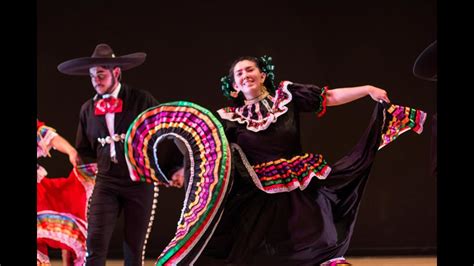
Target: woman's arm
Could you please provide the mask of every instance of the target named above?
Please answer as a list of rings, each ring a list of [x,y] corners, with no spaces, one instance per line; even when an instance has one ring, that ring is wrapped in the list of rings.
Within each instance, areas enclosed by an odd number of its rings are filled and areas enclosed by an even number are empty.
[[[353,101],[363,97],[369,95],[376,101],[382,100],[390,104],[390,101],[385,90],[370,85],[366,85],[362,86],[344,88],[340,88],[329,90],[327,90],[326,95],[326,102],[327,106],[333,106],[345,104]]]
[[[68,155],[71,163],[74,167],[77,165],[79,159],[78,154],[75,148],[66,140],[62,137],[62,136],[58,135],[51,140],[51,145],[59,151],[63,153]]]

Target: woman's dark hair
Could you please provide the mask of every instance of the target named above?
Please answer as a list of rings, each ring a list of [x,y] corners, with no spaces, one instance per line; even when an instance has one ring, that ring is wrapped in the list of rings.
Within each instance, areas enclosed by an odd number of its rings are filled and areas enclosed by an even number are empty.
[[[235,98],[231,96],[231,92],[235,92],[232,86],[235,80],[234,77],[234,69],[236,64],[242,61],[246,60],[254,62],[261,72],[266,73],[266,78],[264,82],[264,85],[267,89],[269,93],[273,95],[275,93],[274,78],[274,72],[273,74],[274,66],[272,63],[272,58],[267,56],[263,56],[259,58],[252,56],[243,56],[236,59],[231,65],[228,75],[221,78],[221,88],[223,92],[224,96],[232,100],[235,105],[242,105],[245,99],[241,91],[238,93],[238,97]]]

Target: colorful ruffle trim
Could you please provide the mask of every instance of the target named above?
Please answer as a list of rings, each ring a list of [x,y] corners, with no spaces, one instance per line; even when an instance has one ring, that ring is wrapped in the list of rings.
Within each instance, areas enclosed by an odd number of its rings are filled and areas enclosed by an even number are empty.
[[[132,180],[144,182],[161,182],[166,184],[171,181],[160,168],[157,154],[158,144],[161,139],[170,137],[178,139],[184,144],[187,153],[183,155],[190,161],[185,173],[189,172],[189,177],[181,214],[174,237],[161,254],[157,261],[156,265],[192,264],[193,260],[198,256],[218,222],[223,209],[224,198],[230,188],[231,159],[230,148],[222,126],[211,112],[195,104],[187,102],[175,102],[163,104],[149,109],[138,116],[127,131],[125,150],[127,163]]]
[[[421,134],[423,130],[423,125],[426,119],[426,113],[420,110],[415,109],[407,107],[391,104],[386,110],[385,114],[385,118],[384,127],[382,131],[381,142],[378,149],[380,149],[392,142],[399,136],[405,132],[409,130],[413,130],[416,134]]]
[[[294,156],[292,159],[281,159],[252,166],[259,179],[262,189],[263,190],[268,193],[273,193],[288,192],[298,188],[303,191],[309,184],[313,177],[320,179],[325,179],[331,171],[331,169],[321,154],[316,154],[304,153],[306,154]]]
[[[86,223],[81,219],[65,213],[59,213],[51,211],[46,211],[37,213],[37,241],[39,246],[45,244],[54,248],[63,248],[67,247],[68,250],[72,251],[75,259],[74,261],[74,265],[78,266],[83,264],[84,262],[86,251]],[[37,251],[37,259],[47,263],[47,255]],[[59,243],[57,247],[55,243]]]

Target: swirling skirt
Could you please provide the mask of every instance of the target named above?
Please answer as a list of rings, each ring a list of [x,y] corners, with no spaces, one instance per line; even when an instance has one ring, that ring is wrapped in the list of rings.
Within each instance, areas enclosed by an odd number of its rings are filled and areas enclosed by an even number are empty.
[[[97,169],[95,164],[88,164],[79,166],[71,171],[67,178],[42,178],[37,185],[37,260],[40,265],[49,265],[48,247],[67,250],[72,253],[74,261],[74,265],[83,265],[86,251],[87,219],[87,208],[88,200],[92,192],[95,180],[95,174]]]

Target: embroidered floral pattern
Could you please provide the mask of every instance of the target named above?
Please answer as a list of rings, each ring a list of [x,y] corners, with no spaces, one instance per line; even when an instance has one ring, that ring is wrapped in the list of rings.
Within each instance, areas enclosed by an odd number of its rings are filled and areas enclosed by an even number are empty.
[[[279,87],[275,92],[275,96],[268,95],[268,96],[259,102],[246,105],[239,107],[229,107],[223,108],[217,111],[221,118],[232,121],[235,121],[241,124],[247,124],[247,129],[254,132],[262,131],[268,128],[271,123],[275,123],[278,117],[286,113],[289,109],[285,105],[292,101],[292,96],[287,87],[290,82],[282,82]]]
[[[279,85],[278,89],[275,92],[275,96],[269,95],[260,101],[238,107],[226,107],[217,111],[221,118],[230,121],[235,121],[241,124],[246,124],[247,129],[254,132],[258,132],[267,129],[271,124],[276,122],[278,117],[286,113],[288,110],[287,104],[292,101],[293,97],[299,97],[297,96],[293,96],[287,87],[293,83],[289,81],[282,81]],[[318,95],[311,95],[311,97],[319,97],[317,108],[313,109],[319,118],[324,115],[326,111],[326,92],[328,88],[324,87]]]

